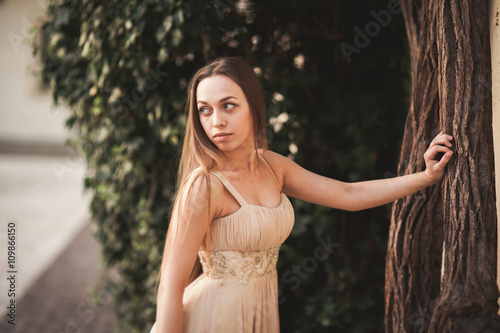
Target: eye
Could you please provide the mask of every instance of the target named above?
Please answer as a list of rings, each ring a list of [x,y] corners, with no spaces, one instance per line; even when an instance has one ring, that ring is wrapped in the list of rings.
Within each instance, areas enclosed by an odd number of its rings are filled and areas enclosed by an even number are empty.
[[[206,107],[202,107],[198,109],[199,113],[203,114],[205,115],[210,113],[210,108]]]
[[[230,110],[234,108],[235,106],[235,104],[229,103],[225,103],[223,106],[224,109],[226,110]]]

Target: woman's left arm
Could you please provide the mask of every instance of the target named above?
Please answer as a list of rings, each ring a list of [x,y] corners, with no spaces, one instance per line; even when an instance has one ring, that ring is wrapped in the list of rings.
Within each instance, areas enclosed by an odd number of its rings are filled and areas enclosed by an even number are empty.
[[[393,178],[351,183],[342,182],[315,174],[304,169],[292,161],[277,154],[272,154],[269,159],[275,170],[283,179],[283,192],[288,195],[317,204],[334,208],[352,211],[362,210],[386,204],[436,183],[442,178],[444,170],[452,155],[451,144],[452,137],[446,134],[440,133],[431,143],[424,156],[426,167],[426,171]],[[441,153],[445,154],[438,161],[437,156]]]

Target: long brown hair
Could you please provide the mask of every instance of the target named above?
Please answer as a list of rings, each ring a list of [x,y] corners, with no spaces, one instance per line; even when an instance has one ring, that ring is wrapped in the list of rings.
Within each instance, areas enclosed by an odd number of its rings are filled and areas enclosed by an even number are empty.
[[[186,106],[187,117],[177,181],[177,190],[164,249],[161,268],[162,270],[174,239],[186,236],[178,234],[180,221],[190,221],[190,213],[185,220],[183,217],[186,212],[188,198],[190,197],[193,185],[200,176],[206,182],[208,189],[208,205],[210,208],[210,180],[209,173],[213,170],[221,170],[222,166],[221,157],[222,152],[212,143],[202,127],[199,117],[196,92],[199,84],[203,79],[217,75],[225,75],[239,85],[244,93],[252,114],[256,154],[258,148],[267,149],[267,139],[265,127],[265,102],[258,78],[249,64],[242,59],[235,57],[222,57],[216,59],[197,71],[190,82],[188,89],[188,94]],[[201,272],[201,266],[198,261],[193,268],[188,283],[192,282]],[[203,245],[208,249],[210,248],[210,233],[208,229]],[[195,203],[198,198],[198,192],[195,197]]]

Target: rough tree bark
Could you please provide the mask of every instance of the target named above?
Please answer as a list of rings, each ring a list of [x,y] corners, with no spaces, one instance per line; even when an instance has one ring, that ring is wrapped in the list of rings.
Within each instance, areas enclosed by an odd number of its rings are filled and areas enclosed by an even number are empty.
[[[497,310],[498,289],[496,285],[496,222],[491,114],[491,72],[487,4],[486,0],[478,1],[466,0],[462,1],[426,0],[417,1],[401,0],[401,5],[406,24],[412,64],[412,101],[407,119],[398,173],[404,174],[423,170],[424,164],[422,156],[431,138],[441,130],[453,135],[456,140],[455,155],[448,168],[441,186],[434,186],[397,201],[393,207],[386,264],[386,301],[385,316],[386,332],[473,332],[500,331]],[[444,275],[441,283],[441,261],[444,234]]]
[[[439,0],[437,13],[439,56],[439,96],[441,127],[456,137],[456,162],[451,164],[442,184],[444,205],[444,269],[440,297],[435,307],[429,329],[430,332],[500,332],[500,320],[498,316],[498,288],[496,282],[497,248],[497,224],[492,126],[491,71],[487,1],[449,1]]]
[[[386,295],[385,320],[386,332],[424,332],[428,326],[432,312],[431,302],[438,297],[440,281],[441,257],[443,235],[442,230],[441,195],[439,186],[434,186],[396,201],[393,206],[386,261]],[[424,4],[420,1],[401,1],[402,12],[405,20],[410,49],[412,72],[412,98],[406,123],[398,171],[399,175],[422,171],[425,167],[423,156],[432,138],[439,132],[437,55],[435,10],[432,5]]]

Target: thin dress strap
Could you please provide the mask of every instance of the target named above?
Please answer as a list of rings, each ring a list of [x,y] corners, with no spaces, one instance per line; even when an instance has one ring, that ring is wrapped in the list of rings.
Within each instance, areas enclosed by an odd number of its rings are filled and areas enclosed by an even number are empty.
[[[225,176],[221,173],[217,171],[213,171],[212,173],[219,178],[219,179],[228,190],[238,202],[241,206],[247,205],[247,203],[244,199],[239,193],[230,183]]]
[[[269,164],[262,155],[258,154],[258,155],[264,162],[268,167],[272,174],[278,186],[278,189],[280,190],[280,194],[282,192],[281,189],[281,187],[272,169]]]

